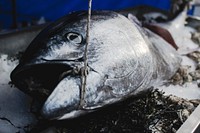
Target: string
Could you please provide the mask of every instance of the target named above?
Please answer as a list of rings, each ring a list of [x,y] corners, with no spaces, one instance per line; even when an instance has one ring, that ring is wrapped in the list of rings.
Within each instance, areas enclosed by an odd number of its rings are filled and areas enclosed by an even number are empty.
[[[80,103],[79,107],[82,108],[84,108],[85,103],[84,96],[85,98],[86,86],[87,78],[88,70],[87,65],[88,67],[88,47],[90,39],[90,32],[91,16],[91,12],[92,0],[88,0],[88,13],[87,22],[86,37],[86,42],[84,54],[84,66],[82,71],[81,72],[81,90]]]

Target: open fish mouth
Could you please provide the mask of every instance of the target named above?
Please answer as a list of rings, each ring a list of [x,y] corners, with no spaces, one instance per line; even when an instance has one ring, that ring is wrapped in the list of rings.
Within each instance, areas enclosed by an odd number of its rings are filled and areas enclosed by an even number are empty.
[[[62,80],[63,76],[66,76],[68,71],[72,71],[73,69],[70,65],[64,64],[58,62],[58,63],[53,62],[53,63],[50,61],[46,61],[45,63],[22,65],[17,66],[11,74],[11,79],[15,86],[19,88],[24,92],[34,97],[40,101],[42,100],[44,102],[54,89],[57,85]]]

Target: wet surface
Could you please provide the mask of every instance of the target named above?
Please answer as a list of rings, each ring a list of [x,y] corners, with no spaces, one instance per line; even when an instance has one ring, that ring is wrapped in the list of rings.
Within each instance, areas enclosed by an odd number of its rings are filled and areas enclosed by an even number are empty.
[[[0,132],[5,133],[19,132],[22,133],[27,131],[30,130],[31,126],[36,122],[35,116],[31,113],[30,112],[31,99],[27,96],[15,88],[12,88],[8,85],[0,85],[1,92],[0,95]]]
[[[5,133],[13,133],[18,132],[23,133],[29,131],[31,128],[36,122],[37,121],[35,117],[30,111],[31,104],[32,100],[29,96],[26,95],[10,84],[9,83],[10,79],[9,78],[9,74],[15,65],[16,65],[17,61],[15,61],[7,60],[7,56],[5,55],[1,55],[0,62],[1,63],[0,68],[0,74],[1,72],[0,79],[0,105],[0,132]]]

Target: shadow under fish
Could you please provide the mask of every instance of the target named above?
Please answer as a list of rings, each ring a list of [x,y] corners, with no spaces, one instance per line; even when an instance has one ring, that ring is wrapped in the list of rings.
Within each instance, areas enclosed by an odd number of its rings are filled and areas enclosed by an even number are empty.
[[[155,87],[161,85],[173,76],[179,67],[181,62],[181,58],[173,47],[161,37],[149,30],[141,26],[140,22],[132,16],[126,17],[120,14],[110,11],[93,11],[91,17],[90,40],[88,47],[88,72],[84,100],[85,104],[80,109],[81,89],[81,70],[84,66],[84,53],[86,41],[87,12],[81,11],[83,12],[74,12],[58,20],[51,24],[42,31],[39,34],[31,43],[20,60],[19,65],[11,72],[11,81],[21,90],[37,99],[41,100],[44,104],[41,110],[41,114],[48,119],[66,119],[75,117],[95,110],[102,107],[127,99],[127,98],[138,94],[153,86]]]

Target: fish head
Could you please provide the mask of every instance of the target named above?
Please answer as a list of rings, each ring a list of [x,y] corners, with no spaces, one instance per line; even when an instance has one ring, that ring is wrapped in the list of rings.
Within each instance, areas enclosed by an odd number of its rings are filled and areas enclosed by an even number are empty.
[[[87,12],[79,12],[73,13],[51,24],[46,28],[34,39],[25,52],[18,65],[11,74],[11,80],[21,90],[44,102],[41,112],[44,117],[48,119],[64,119],[76,117],[82,114],[90,112],[96,109],[120,100],[131,92],[131,88],[136,88],[142,84],[141,82],[146,82],[142,79],[148,75],[143,71],[144,67],[140,67],[141,65],[150,70],[148,65],[138,63],[150,55],[146,55],[148,53],[148,46],[146,46],[141,34],[139,34],[138,29],[128,19],[123,16],[113,12],[105,11],[97,12],[92,12],[90,32],[90,42],[88,46],[87,56],[88,58],[86,88],[83,94],[83,71],[85,58],[84,57],[86,42]],[[151,59],[147,58],[148,64],[151,64]],[[134,74],[138,77],[131,78]],[[83,105],[79,104],[84,100]],[[135,43],[132,45],[133,39]],[[138,58],[136,53],[139,53]]]
[[[48,26],[41,32],[39,34],[31,43],[26,50],[23,55],[19,62],[19,65],[12,71],[11,75],[11,79],[14,84],[20,89],[25,92],[31,95],[41,98],[40,94],[44,96],[44,99],[46,99],[53,89],[61,79],[62,72],[63,73],[71,70],[75,67],[82,65],[84,52],[85,40],[86,33],[85,30],[86,26],[86,22],[80,22],[87,12],[76,12],[78,13],[73,13],[62,18],[53,23]]]

